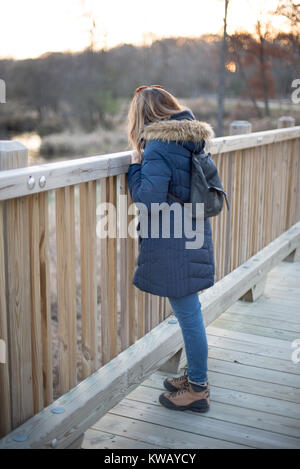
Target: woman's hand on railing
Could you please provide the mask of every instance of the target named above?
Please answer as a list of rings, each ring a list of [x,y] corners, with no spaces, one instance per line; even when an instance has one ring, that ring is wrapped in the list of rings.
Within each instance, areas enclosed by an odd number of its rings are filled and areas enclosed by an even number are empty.
[[[136,150],[133,150],[131,153],[131,164],[141,163],[141,157],[140,153]]]

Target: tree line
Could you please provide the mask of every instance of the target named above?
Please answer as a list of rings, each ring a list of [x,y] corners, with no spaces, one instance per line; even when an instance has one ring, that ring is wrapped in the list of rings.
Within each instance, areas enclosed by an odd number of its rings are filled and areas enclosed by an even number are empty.
[[[89,48],[79,53],[48,53],[36,59],[16,60],[0,60],[0,77],[6,81],[7,104],[0,106],[0,133],[4,134],[9,131],[37,130],[42,134],[55,132],[77,125],[88,132],[100,125],[108,128],[111,124],[111,116],[117,113],[122,102],[129,99],[137,86],[144,84],[160,84],[180,98],[190,98],[202,95],[216,95],[219,84],[219,68],[222,37],[218,35],[204,35],[197,38],[169,38],[156,40],[149,46],[137,46],[125,44],[106,50],[97,51]],[[226,71],[226,97],[246,97],[251,100],[258,116],[270,115],[269,102],[271,98],[290,98],[292,80],[300,77],[300,37],[298,29],[299,21],[293,17],[295,24],[288,33],[278,32],[274,34],[270,24],[261,24],[258,20],[255,34],[240,32],[227,36]],[[263,109],[258,104],[259,99],[265,104]]]

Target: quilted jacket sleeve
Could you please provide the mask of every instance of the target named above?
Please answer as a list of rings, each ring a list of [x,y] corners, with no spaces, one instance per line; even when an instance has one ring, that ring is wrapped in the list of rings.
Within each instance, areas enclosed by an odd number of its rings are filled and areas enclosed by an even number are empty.
[[[164,155],[158,149],[150,148],[147,146],[143,154],[142,164],[130,164],[128,172],[128,184],[131,196],[134,202],[140,202],[146,205],[149,211],[151,208],[151,203],[158,203],[167,202],[167,196],[169,184],[172,175],[172,171],[168,164]]]

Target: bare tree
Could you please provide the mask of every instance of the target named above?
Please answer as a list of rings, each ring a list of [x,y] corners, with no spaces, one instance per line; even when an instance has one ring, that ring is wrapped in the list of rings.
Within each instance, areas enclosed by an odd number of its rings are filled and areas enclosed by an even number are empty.
[[[254,90],[251,84],[249,74],[247,73],[248,57],[247,50],[249,50],[249,43],[256,40],[248,33],[236,33],[230,35],[229,48],[229,56],[236,64],[242,80],[244,84],[245,89],[251,100],[258,116],[259,117],[263,117],[260,109],[258,106]]]
[[[289,22],[293,31],[298,30],[299,30],[300,24],[300,3],[296,3],[292,0],[280,0],[278,4],[277,8],[274,13],[275,15],[282,16],[288,19]]]
[[[270,117],[269,100],[269,86],[268,71],[269,67],[267,53],[268,46],[267,42],[268,34],[268,25],[264,31],[261,22],[257,20],[256,28],[256,32],[259,40],[258,43],[258,47],[259,69],[260,77],[262,88],[265,107],[265,114]]]
[[[218,98],[218,102],[217,125],[217,135],[222,137],[223,133],[223,126],[224,106],[225,88],[226,82],[225,84],[226,74],[226,64],[227,42],[227,16],[228,10],[229,0],[225,0],[225,5],[224,3],[225,8],[224,21],[223,38],[221,50],[220,61],[219,79]]]

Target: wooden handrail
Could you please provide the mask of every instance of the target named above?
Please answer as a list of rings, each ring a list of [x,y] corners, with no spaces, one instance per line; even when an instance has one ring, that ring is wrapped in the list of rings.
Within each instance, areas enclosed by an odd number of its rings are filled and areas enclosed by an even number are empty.
[[[112,176],[123,174],[127,172],[130,161],[130,151],[119,153],[67,160],[62,162],[56,162],[5,171],[0,172],[0,200],[5,200],[18,197],[60,188]],[[28,187],[29,178],[34,178],[34,186],[31,188]],[[41,177],[44,177],[46,184],[41,188],[39,182]]]
[[[99,179],[105,177],[127,173],[130,162],[130,151],[116,153],[89,157],[70,159],[60,162],[56,162],[5,171],[0,172],[0,200],[5,200],[18,197],[50,190]],[[208,147],[209,151],[214,155],[261,146],[293,139],[300,137],[300,126],[295,127],[271,130],[241,135],[236,135],[212,139]],[[34,179],[34,185],[31,189],[28,186],[29,177]],[[42,188],[39,183],[41,177],[45,177],[46,183]]]

